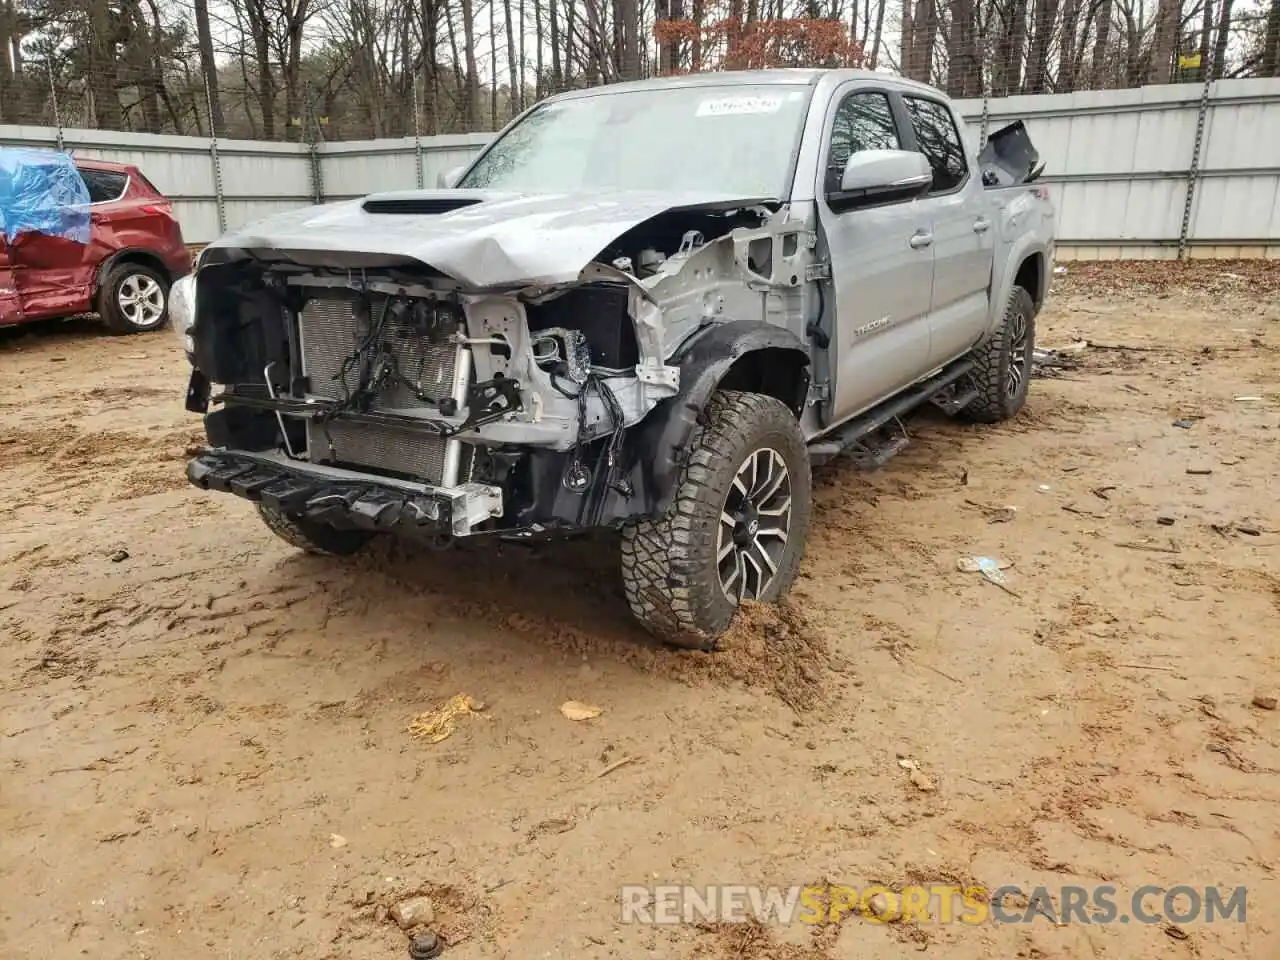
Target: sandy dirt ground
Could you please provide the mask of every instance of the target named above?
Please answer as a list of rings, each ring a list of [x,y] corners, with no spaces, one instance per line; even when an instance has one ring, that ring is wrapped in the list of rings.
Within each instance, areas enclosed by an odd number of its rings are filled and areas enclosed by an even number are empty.
[[[1079,368],[1035,382],[1027,411],[1013,423],[980,429],[921,414],[908,450],[875,475],[835,465],[820,470],[807,561],[790,605],[744,616],[720,654],[683,654],[653,646],[631,625],[608,544],[581,543],[499,553],[380,547],[351,563],[303,556],[271,536],[245,501],[188,488],[182,470],[200,426],[180,409],[186,370],[171,333],[115,339],[80,321],[0,337],[0,958],[396,958],[408,953],[387,908],[416,892],[431,896],[448,956],[825,960],[939,954],[957,958],[1269,958],[1280,956],[1280,714],[1250,704],[1277,691],[1280,612],[1280,265],[1070,265],[1039,322],[1042,346],[1097,345],[1071,353]],[[781,884],[1114,884],[1124,894],[1142,885],[1249,885],[1247,924],[886,924],[851,915],[836,925],[621,924],[619,885],[669,882]],[[410,721],[462,693],[485,704],[438,744],[413,737]],[[973,553],[1007,560],[1008,592],[956,567]],[[570,723],[558,708],[572,698],[601,706],[598,719]]]

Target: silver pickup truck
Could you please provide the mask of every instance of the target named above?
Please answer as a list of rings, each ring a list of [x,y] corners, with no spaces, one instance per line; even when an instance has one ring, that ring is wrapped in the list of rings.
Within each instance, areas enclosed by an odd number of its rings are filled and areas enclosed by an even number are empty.
[[[439,189],[388,193],[286,213],[240,229],[204,249],[195,274],[172,291],[171,316],[193,367],[186,407],[204,414],[209,447],[187,466],[191,483],[253,500],[268,528],[301,549],[351,554],[380,532],[449,542],[461,537],[523,540],[605,529],[620,531],[622,581],[633,613],[654,633],[674,644],[711,649],[743,599],[773,600],[791,588],[811,520],[811,466],[838,456],[864,468],[880,465],[906,442],[901,416],[923,403],[983,423],[1012,417],[1025,403],[1037,316],[1053,274],[1053,216],[1034,149],[1019,123],[993,134],[977,155],[948,99],[935,89],[882,74],[840,70],[791,70],[697,75],[601,87],[552,97],[523,113]]]

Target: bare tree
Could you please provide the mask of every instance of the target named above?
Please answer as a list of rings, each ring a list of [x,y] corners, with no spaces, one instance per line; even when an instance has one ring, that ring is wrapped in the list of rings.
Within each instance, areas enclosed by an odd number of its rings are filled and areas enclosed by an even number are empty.
[[[1150,83],[1156,84],[1169,82],[1172,65],[1172,60],[1179,29],[1181,6],[1180,0],[1159,0],[1154,28],[1154,37],[1151,45],[1146,80]]]
[[[193,0],[197,32],[201,72],[209,103],[210,122],[214,131],[225,132],[225,127],[220,96],[217,64],[215,60],[209,14],[208,0]]]
[[[487,0],[487,10],[476,0],[225,0],[27,0],[0,0],[0,119],[10,122],[52,122],[52,83],[63,123],[158,132],[205,132],[205,118],[221,136],[301,139],[325,125],[325,135],[347,138],[490,129],[554,91],[651,75],[736,67],[856,64],[894,67],[908,77],[936,84],[959,98],[978,96],[988,70],[992,94],[1049,93],[1217,77],[1280,75],[1280,0],[653,0]],[[1174,68],[1180,55],[1197,53],[1201,69]]]
[[[1259,72],[1261,76],[1273,77],[1280,76],[1280,0],[1271,0],[1265,28]]]

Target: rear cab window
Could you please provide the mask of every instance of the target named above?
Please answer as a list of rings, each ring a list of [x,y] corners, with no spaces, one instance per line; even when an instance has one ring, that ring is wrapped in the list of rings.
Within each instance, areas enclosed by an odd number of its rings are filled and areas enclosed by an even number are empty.
[[[124,173],[83,168],[77,169],[85,183],[89,193],[91,203],[111,202],[120,199],[126,189],[129,177]]]
[[[909,116],[916,141],[916,148],[927,157],[933,172],[933,182],[929,192],[933,195],[947,193],[957,189],[967,180],[969,173],[961,138],[950,110],[942,102],[903,93],[902,98]]]

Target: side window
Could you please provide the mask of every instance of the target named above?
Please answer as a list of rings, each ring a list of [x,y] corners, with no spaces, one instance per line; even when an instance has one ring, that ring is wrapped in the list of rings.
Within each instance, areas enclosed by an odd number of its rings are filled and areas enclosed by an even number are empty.
[[[127,175],[118,172],[78,168],[81,176],[87,186],[91,202],[95,203],[113,201],[119,199],[126,187],[127,181]]]
[[[901,145],[888,97],[882,92],[855,92],[846,96],[838,106],[833,123],[830,148],[826,169],[825,186],[828,193],[839,189],[844,168],[849,158],[859,151],[877,149],[900,149]]]
[[[909,114],[919,150],[926,156],[933,170],[932,193],[943,193],[958,187],[967,177],[968,171],[961,139],[953,118],[948,108],[936,101],[910,96],[903,96]]]

